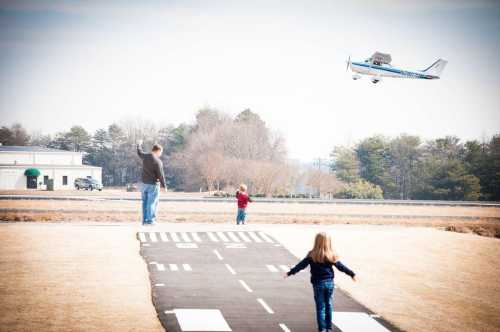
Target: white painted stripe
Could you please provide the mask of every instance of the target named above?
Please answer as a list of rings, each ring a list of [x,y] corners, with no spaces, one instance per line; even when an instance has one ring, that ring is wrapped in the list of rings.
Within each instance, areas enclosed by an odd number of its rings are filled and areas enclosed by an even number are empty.
[[[192,236],[195,242],[201,242],[201,238],[199,237],[198,233],[194,232],[191,232],[191,236]]]
[[[169,264],[169,267],[171,271],[177,271],[179,270],[177,265],[175,264]]]
[[[178,236],[175,232],[171,232],[169,233],[171,237],[174,242],[179,242],[180,240]]]
[[[143,246],[150,246],[150,244],[148,243],[142,243]]]
[[[255,242],[260,243],[263,241],[253,232],[248,232],[249,235]]]
[[[143,232],[140,232],[138,233],[140,242],[147,242],[145,235]]]
[[[228,236],[230,237],[233,242],[241,242],[239,238],[232,232],[227,232]]]
[[[285,272],[288,272],[290,269],[288,266],[284,265],[279,265],[280,269]]]
[[[341,331],[346,332],[364,331],[375,332],[388,332],[390,331],[370,316],[369,314],[361,312],[334,312],[334,318],[335,324]]]
[[[274,273],[278,272],[278,269],[273,265],[266,265],[266,267],[267,267],[269,271]]]
[[[269,314],[274,314],[274,311],[266,304],[268,303],[265,303],[263,299],[259,298],[257,300]]]
[[[285,332],[291,332],[291,331],[284,323],[280,323],[279,325],[281,329]]]
[[[223,242],[229,242],[229,240],[225,235],[223,232],[216,232],[216,233]]]
[[[148,264],[153,265],[158,263],[154,261],[152,261]]]
[[[160,232],[159,235],[160,233],[160,237],[163,242],[169,242],[168,238],[165,232]]]
[[[216,255],[219,260],[223,260],[223,258],[219,252],[217,251],[219,250],[214,249],[213,251],[215,255]]]
[[[214,309],[174,309],[175,314],[181,331],[215,331],[219,332],[232,331],[232,330],[223,316],[220,310]]]
[[[158,242],[158,240],[156,235],[157,234],[153,232],[149,232],[149,236],[152,242]]]
[[[207,232],[208,237],[209,237],[212,242],[219,242],[219,241],[212,232]]]
[[[162,264],[156,264],[157,270],[160,271],[165,271],[165,266]]]
[[[185,232],[181,232],[181,234],[180,232],[181,236],[185,242],[191,242],[191,239],[190,239],[188,234]]]
[[[182,264],[184,270],[187,271],[192,271],[192,269],[190,265],[188,264]]]
[[[237,232],[238,235],[242,238],[244,242],[251,242],[251,240],[244,234],[246,233],[239,231],[241,232]]]
[[[254,291],[244,282],[246,281],[240,280],[239,281],[239,282],[243,287],[248,292],[252,293]]]
[[[226,268],[228,269],[231,274],[235,275],[236,273],[236,272],[229,264],[225,264]]]
[[[158,283],[154,285],[157,287],[162,287],[166,285],[163,283]]]
[[[259,232],[259,234],[266,242],[270,243],[274,243],[274,242],[268,235],[263,232]]]

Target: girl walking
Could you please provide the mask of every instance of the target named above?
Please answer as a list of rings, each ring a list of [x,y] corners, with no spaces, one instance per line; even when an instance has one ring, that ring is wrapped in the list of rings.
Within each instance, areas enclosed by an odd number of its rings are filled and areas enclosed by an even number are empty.
[[[332,327],[333,301],[334,285],[333,281],[334,277],[334,271],[332,266],[335,266],[338,270],[347,274],[356,282],[355,273],[339,261],[332,248],[330,236],[323,232],[316,235],[313,249],[309,252],[307,256],[288,272],[285,274],[284,279],[295,274],[309,266],[311,274],[311,282],[313,286],[317,320],[318,327],[318,331],[323,332],[330,332],[334,329]]]

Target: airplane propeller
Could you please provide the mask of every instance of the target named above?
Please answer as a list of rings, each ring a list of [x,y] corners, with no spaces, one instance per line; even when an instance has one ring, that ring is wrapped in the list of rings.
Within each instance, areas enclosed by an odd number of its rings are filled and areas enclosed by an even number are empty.
[[[351,65],[350,54],[347,61],[346,73]]]

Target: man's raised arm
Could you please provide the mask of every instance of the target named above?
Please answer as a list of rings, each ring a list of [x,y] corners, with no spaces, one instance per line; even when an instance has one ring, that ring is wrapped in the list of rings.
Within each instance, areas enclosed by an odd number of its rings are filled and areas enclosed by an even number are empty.
[[[144,156],[145,154],[142,149],[140,145],[142,143],[138,142],[140,143],[137,143],[137,152],[138,156],[142,159],[144,159]]]

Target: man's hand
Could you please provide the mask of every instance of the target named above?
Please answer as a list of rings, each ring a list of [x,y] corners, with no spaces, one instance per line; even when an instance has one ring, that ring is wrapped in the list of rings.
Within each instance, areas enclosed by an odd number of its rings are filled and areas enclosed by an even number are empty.
[[[283,279],[285,279],[289,277],[288,273],[286,273],[283,275]]]
[[[352,279],[354,282],[357,282],[357,280],[356,276],[353,276]]]

